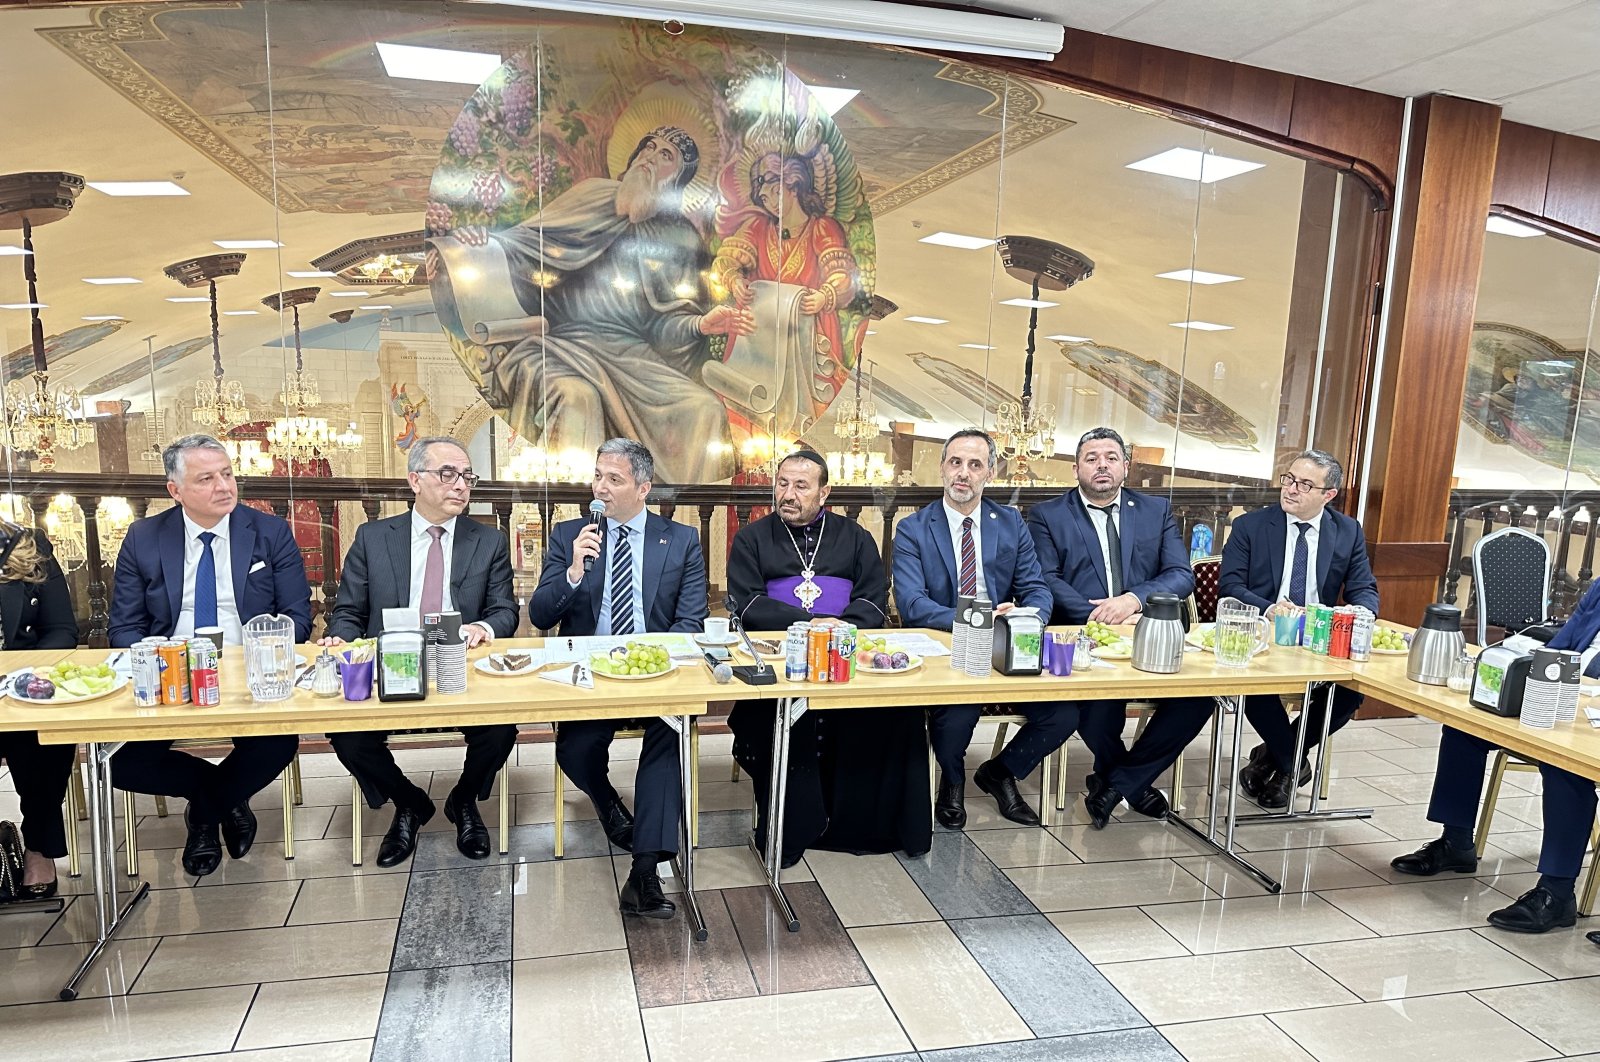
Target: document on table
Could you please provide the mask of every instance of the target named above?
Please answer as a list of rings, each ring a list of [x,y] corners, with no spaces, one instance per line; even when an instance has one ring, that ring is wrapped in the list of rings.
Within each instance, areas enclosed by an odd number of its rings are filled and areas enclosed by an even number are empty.
[[[623,636],[554,637],[547,639],[543,650],[534,652],[535,660],[545,664],[586,662],[592,654],[608,652],[631,641],[665,647],[673,659],[699,660],[701,651],[690,634],[682,633],[647,633]]]
[[[885,640],[892,649],[903,651],[912,656],[929,657],[939,657],[951,655],[949,649],[941,643],[927,635],[914,632],[886,634]]]

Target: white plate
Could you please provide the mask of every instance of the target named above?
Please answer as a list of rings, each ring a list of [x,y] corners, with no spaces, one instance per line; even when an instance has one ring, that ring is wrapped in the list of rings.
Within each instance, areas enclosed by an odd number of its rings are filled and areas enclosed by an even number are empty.
[[[1394,656],[1405,655],[1409,655],[1409,648],[1397,649],[1385,649],[1373,647],[1370,651],[1372,655]]]
[[[537,662],[532,662],[527,666],[519,670],[511,671],[503,671],[494,669],[490,666],[487,656],[474,661],[474,670],[487,675],[504,678],[523,676],[534,674],[541,668]]]
[[[1099,646],[1091,651],[1093,655],[1101,659],[1114,660],[1122,660],[1131,659],[1132,653],[1132,643],[1128,640],[1123,640],[1106,646]]]
[[[56,696],[49,700],[35,700],[19,696],[14,693],[14,682],[19,675],[26,673],[48,673],[48,668],[42,669],[29,667],[17,669],[8,675],[5,684],[4,695],[11,698],[17,705],[62,706],[71,705],[98,700],[112,695],[126,688],[131,683],[131,677],[117,672],[115,684],[103,691],[85,696],[75,696],[68,694],[58,685]]]
[[[735,635],[731,634],[721,639],[714,639],[702,634],[695,634],[692,639],[699,645],[709,647],[730,647],[740,643],[740,639]]]
[[[858,664],[856,670],[858,674],[893,675],[902,674],[922,668],[924,658],[917,656],[909,656],[909,665],[901,669],[889,668],[881,669]]]
[[[767,661],[783,661],[786,657],[786,653],[781,646],[772,653],[760,652],[760,658]],[[746,657],[751,655],[741,642],[740,644],[735,647],[736,652]]]
[[[662,678],[673,673],[677,668],[676,663],[669,658],[666,670],[652,674],[630,675],[607,674],[595,668],[591,662],[585,665],[597,677],[610,680],[627,681],[644,681]]]

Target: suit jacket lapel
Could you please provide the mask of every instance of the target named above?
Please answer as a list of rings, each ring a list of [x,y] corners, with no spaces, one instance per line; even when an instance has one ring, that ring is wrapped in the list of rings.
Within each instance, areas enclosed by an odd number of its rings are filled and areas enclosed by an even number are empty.
[[[1109,582],[1100,540],[1080,492],[1074,488],[1070,495],[1070,500],[1067,506],[1068,521],[1075,526],[1088,556],[1093,570],[1100,580],[1102,596],[1109,596]]]
[[[164,582],[168,593],[171,623],[175,627],[179,618],[184,584],[184,560],[187,531],[180,506],[174,505],[168,512],[167,521],[157,528],[157,543]]]
[[[1132,492],[1122,491],[1118,526],[1123,590],[1126,591],[1128,585],[1140,583],[1132,571],[1133,559],[1133,548],[1139,521],[1143,516],[1143,510],[1136,506],[1136,500]]]
[[[232,587],[235,604],[242,623],[253,617],[245,605],[244,596],[256,534],[253,511],[241,504],[236,506],[231,515],[229,532],[232,573]]]
[[[1322,603],[1331,605],[1337,601],[1337,587],[1330,593],[1327,583],[1332,559],[1336,545],[1335,538],[1337,534],[1336,524],[1331,513],[1324,510],[1318,531],[1317,570],[1316,577],[1319,590],[1319,599]]]
[[[589,617],[592,630],[598,623],[611,545],[611,535],[614,525],[603,518],[600,522],[601,540],[601,548],[590,571],[584,578],[585,588],[589,596]],[[574,540],[581,529],[581,525],[574,533]]]
[[[641,596],[646,629],[650,628],[650,621],[660,581],[660,574],[664,566],[671,532],[670,521],[653,513],[647,516],[643,536],[643,566]]]
[[[1267,546],[1270,569],[1274,582],[1269,591],[1262,595],[1272,600],[1276,600],[1286,572],[1285,565],[1285,552],[1286,530],[1288,525],[1287,514],[1279,507],[1274,507],[1270,513],[1267,522],[1268,539]]]
[[[994,503],[984,500],[973,515],[981,535],[982,566],[988,595],[993,603],[998,604],[1006,599],[998,591],[995,578],[998,561],[999,541],[1001,522],[995,515]]]
[[[937,553],[941,558],[953,589],[959,594],[959,570],[951,539],[951,529],[944,506],[943,501],[936,503],[930,515],[929,524]]]
[[[461,611],[461,603],[458,592],[467,572],[471,570],[471,565],[478,548],[481,530],[475,522],[462,513],[456,519],[455,530],[456,540],[453,544],[450,577],[450,587],[452,603],[457,611]]]
[[[406,607],[410,598],[411,560],[411,544],[410,540],[412,516],[409,512],[394,519],[385,537],[388,546],[393,572],[393,585],[397,588],[396,607]]]

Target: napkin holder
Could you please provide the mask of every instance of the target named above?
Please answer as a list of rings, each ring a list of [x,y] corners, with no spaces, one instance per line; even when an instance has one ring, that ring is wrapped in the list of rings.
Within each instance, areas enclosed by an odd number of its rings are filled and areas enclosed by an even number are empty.
[[[377,636],[375,678],[378,700],[383,701],[424,700],[427,695],[427,655],[425,651],[426,636],[421,629],[384,630]]]
[[[994,616],[993,669],[1000,674],[1037,676],[1043,672],[1042,647],[1044,624],[1036,609],[1015,608]]]
[[[1481,651],[1476,660],[1469,700],[1474,707],[1505,717],[1520,717],[1526,683],[1533,660],[1532,654],[1501,646],[1492,646]]]

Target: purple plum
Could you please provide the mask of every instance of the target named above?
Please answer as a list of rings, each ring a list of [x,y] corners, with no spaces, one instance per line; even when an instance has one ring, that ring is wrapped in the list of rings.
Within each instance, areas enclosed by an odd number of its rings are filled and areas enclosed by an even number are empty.
[[[894,669],[906,669],[909,665],[910,659],[908,654],[902,651],[896,651],[890,658],[890,666]]]
[[[891,668],[892,664],[892,659],[889,654],[882,652],[874,653],[872,666],[876,669],[882,670]]]

